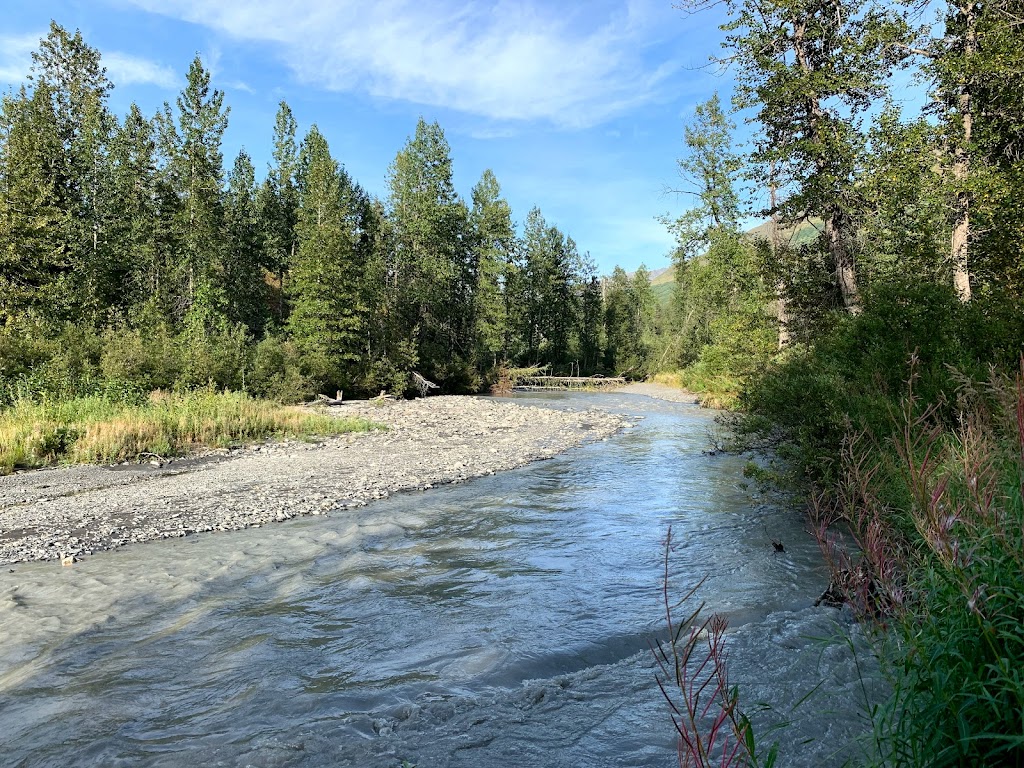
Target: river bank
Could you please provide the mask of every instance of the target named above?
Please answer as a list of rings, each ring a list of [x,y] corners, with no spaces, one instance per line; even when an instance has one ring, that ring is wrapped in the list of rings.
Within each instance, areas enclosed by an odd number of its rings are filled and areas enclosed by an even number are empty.
[[[325,438],[316,442],[287,441],[219,451],[173,461],[139,465],[81,466],[25,472],[0,478],[0,563],[75,557],[138,542],[198,533],[248,528],[305,515],[318,515],[361,506],[394,493],[460,482],[554,456],[584,442],[606,438],[627,425],[624,418],[598,410],[562,411],[521,405],[508,401],[462,397],[433,397],[427,399],[346,404],[334,410],[338,416],[365,418],[385,426],[387,430]]]

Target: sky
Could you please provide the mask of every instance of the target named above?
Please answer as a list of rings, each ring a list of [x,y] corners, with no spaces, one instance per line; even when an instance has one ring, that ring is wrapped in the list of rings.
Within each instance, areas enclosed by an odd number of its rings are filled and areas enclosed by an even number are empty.
[[[180,93],[191,60],[198,52],[232,111],[223,145],[226,169],[242,147],[252,156],[261,177],[270,158],[275,113],[282,98],[294,110],[301,136],[316,122],[336,157],[364,188],[386,198],[388,166],[412,134],[419,117],[441,124],[451,148],[456,188],[465,199],[486,168],[493,170],[519,223],[534,205],[590,255],[603,275],[620,265],[630,272],[642,263],[652,270],[668,266],[674,242],[658,216],[677,216],[689,205],[688,198],[668,191],[681,186],[676,163],[682,152],[683,128],[696,106],[717,90],[728,99],[731,80],[705,65],[719,50],[721,17],[712,12],[687,17],[668,0],[462,0],[305,0],[301,4],[274,0],[35,0],[8,3],[0,39],[0,90],[20,86],[51,19],[71,31],[80,29],[86,42],[100,51],[112,83],[111,108],[122,116],[133,101],[149,116]]]

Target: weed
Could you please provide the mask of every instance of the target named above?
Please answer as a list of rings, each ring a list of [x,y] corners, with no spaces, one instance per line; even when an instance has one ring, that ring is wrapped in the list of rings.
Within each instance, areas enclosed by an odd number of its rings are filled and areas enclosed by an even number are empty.
[[[725,644],[726,618],[718,613],[701,619],[705,606],[703,602],[680,621],[675,612],[683,605],[692,601],[703,580],[685,594],[681,600],[673,603],[669,585],[669,562],[673,550],[671,527],[667,532],[664,550],[663,601],[668,633],[667,642],[651,645],[658,665],[657,684],[669,707],[678,738],[678,757],[680,768],[709,768],[714,765],[723,768],[771,768],[775,763],[778,745],[774,744],[763,757],[759,755],[752,725],[740,709],[738,688],[729,686]]]

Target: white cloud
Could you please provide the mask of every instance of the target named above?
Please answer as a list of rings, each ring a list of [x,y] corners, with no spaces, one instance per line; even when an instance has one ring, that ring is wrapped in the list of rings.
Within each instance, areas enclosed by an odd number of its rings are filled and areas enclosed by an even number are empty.
[[[175,89],[179,83],[178,76],[171,67],[159,64],[150,60],[123,53],[113,52],[102,55],[102,64],[106,67],[108,76],[115,85],[122,86],[137,84],[152,85],[166,89]]]
[[[200,24],[240,40],[272,45],[300,80],[331,89],[454,109],[498,121],[545,120],[566,128],[590,126],[651,99],[672,68],[645,65],[645,48],[658,31],[639,0],[605,0],[581,5],[541,2],[419,2],[415,0],[308,0],[299,7],[273,0],[130,0],[144,9]]]
[[[0,35],[0,83],[19,85],[26,80],[31,64],[31,53],[37,49],[41,36],[36,34],[28,34],[24,35]]]
[[[115,85],[149,84],[168,89],[176,87],[178,83],[178,77],[171,68],[140,57],[117,52],[101,53],[101,64],[106,67],[108,76]],[[46,32],[17,35],[0,35],[0,83],[19,85],[26,81],[32,64],[31,54],[39,49],[40,42]]]

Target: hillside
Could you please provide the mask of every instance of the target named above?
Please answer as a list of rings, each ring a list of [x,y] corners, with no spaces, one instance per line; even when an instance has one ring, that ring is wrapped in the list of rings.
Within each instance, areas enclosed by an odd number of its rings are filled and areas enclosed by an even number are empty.
[[[668,267],[651,272],[651,285],[655,296],[660,304],[667,304],[671,299],[675,284],[675,268],[673,264]],[[784,229],[779,232],[792,247],[798,247],[810,243],[819,235],[820,231],[815,222],[803,222],[791,229]],[[753,238],[763,238],[767,239],[770,235],[771,222],[767,221],[747,231],[747,235]]]

